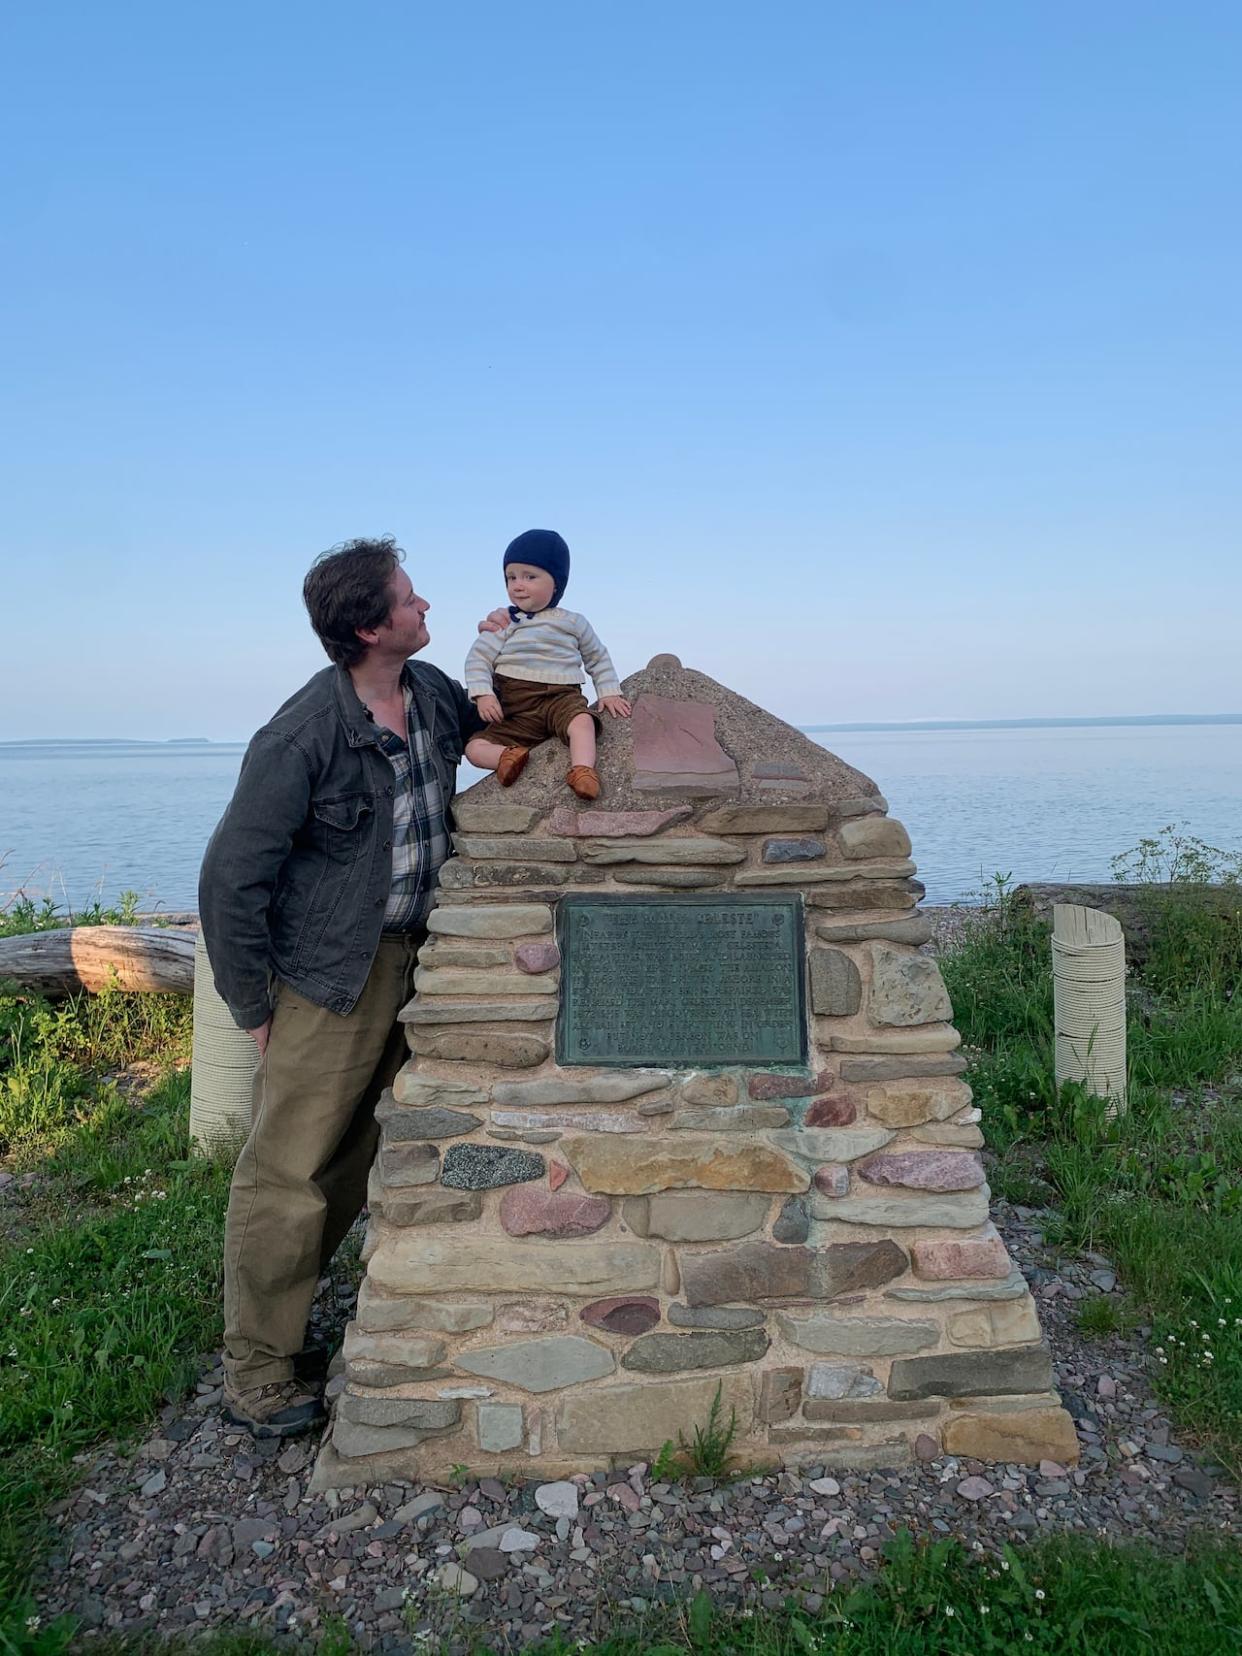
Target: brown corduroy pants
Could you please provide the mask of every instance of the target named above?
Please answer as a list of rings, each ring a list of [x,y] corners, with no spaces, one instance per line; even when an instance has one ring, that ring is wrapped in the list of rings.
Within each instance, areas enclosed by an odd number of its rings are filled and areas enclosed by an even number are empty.
[[[408,1055],[404,1030],[396,1015],[412,995],[416,953],[426,934],[383,937],[363,993],[348,1016],[335,1015],[280,984],[267,1050],[256,1071],[251,1131],[233,1172],[225,1233],[224,1264],[225,1367],[237,1389],[286,1380],[292,1375],[292,1359],[301,1349],[318,1278],[365,1204],[368,1175],[379,1139],[374,1107]]]

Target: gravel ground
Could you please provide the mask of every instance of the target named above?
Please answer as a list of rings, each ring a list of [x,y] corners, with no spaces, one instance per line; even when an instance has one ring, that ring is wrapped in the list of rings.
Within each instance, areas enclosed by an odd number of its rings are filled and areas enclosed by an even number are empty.
[[[80,1492],[52,1510],[61,1535],[44,1572],[39,1606],[45,1617],[67,1611],[84,1618],[83,1645],[103,1632],[246,1626],[280,1633],[314,1629],[327,1615],[342,1617],[364,1646],[387,1653],[417,1649],[429,1633],[466,1649],[483,1623],[495,1645],[518,1648],[558,1630],[567,1638],[593,1638],[642,1612],[706,1588],[720,1603],[778,1606],[793,1592],[814,1612],[826,1593],[873,1567],[887,1538],[901,1526],[923,1535],[955,1535],[979,1549],[1066,1531],[1182,1548],[1191,1532],[1238,1533],[1239,1491],[1182,1443],[1148,1391],[1145,1333],[1086,1342],[1076,1329],[1074,1304],[1086,1295],[1119,1291],[1107,1260],[1058,1261],[1043,1245],[1038,1211],[994,1204],[997,1223],[1035,1292],[1056,1362],[1058,1387],[1078,1426],[1083,1454],[1079,1468],[995,1466],[946,1457],[893,1472],[833,1476],[818,1468],[744,1479],[729,1485],[652,1483],[645,1465],[559,1484],[472,1482],[460,1488],[391,1486],[308,1496],[315,1441],[256,1443],[220,1424],[218,1370],[208,1363],[195,1395],[166,1407],[153,1436],[132,1456],[110,1450],[85,1461]],[[315,1312],[321,1331],[338,1331],[350,1311],[351,1289],[326,1282]]]

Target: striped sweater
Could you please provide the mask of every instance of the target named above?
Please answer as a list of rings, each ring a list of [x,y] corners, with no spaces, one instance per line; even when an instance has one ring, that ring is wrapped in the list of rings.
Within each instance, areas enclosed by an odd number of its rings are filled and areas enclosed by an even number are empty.
[[[501,633],[481,633],[470,650],[465,664],[465,685],[471,699],[494,693],[493,673],[538,683],[572,685],[582,684],[584,666],[591,676],[598,697],[620,695],[620,683],[608,653],[584,616],[553,606],[529,616],[521,612]]]

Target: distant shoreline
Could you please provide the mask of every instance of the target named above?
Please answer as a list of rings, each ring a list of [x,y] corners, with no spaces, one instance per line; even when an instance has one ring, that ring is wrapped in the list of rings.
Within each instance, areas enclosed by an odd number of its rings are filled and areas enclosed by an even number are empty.
[[[929,732],[995,730],[1237,725],[1242,723],[1242,713],[1196,714],[1169,714],[1122,716],[1031,717],[1008,719],[941,719],[898,721],[864,721],[800,725],[795,727],[807,735],[834,733]],[[116,737],[112,738],[36,738],[0,739],[0,751],[17,748],[82,748],[145,747],[165,749],[171,747],[213,747],[245,745],[249,737],[225,738],[185,737],[154,739]]]

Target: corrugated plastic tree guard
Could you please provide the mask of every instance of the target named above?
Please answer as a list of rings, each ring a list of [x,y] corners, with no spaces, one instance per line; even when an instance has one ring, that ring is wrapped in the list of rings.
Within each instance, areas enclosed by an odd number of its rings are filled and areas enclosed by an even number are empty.
[[[196,940],[194,976],[190,1132],[192,1142],[209,1153],[238,1149],[250,1131],[253,1081],[258,1053],[253,1039],[236,1025],[215,987],[201,929]]]
[[[1052,951],[1054,983],[1055,1074],[1058,1087],[1066,1081],[1081,1082],[1092,1095],[1111,1100],[1111,1114],[1125,1109],[1126,1091],[1125,957],[1124,934],[1119,921],[1103,912],[1074,904],[1055,904]]]

